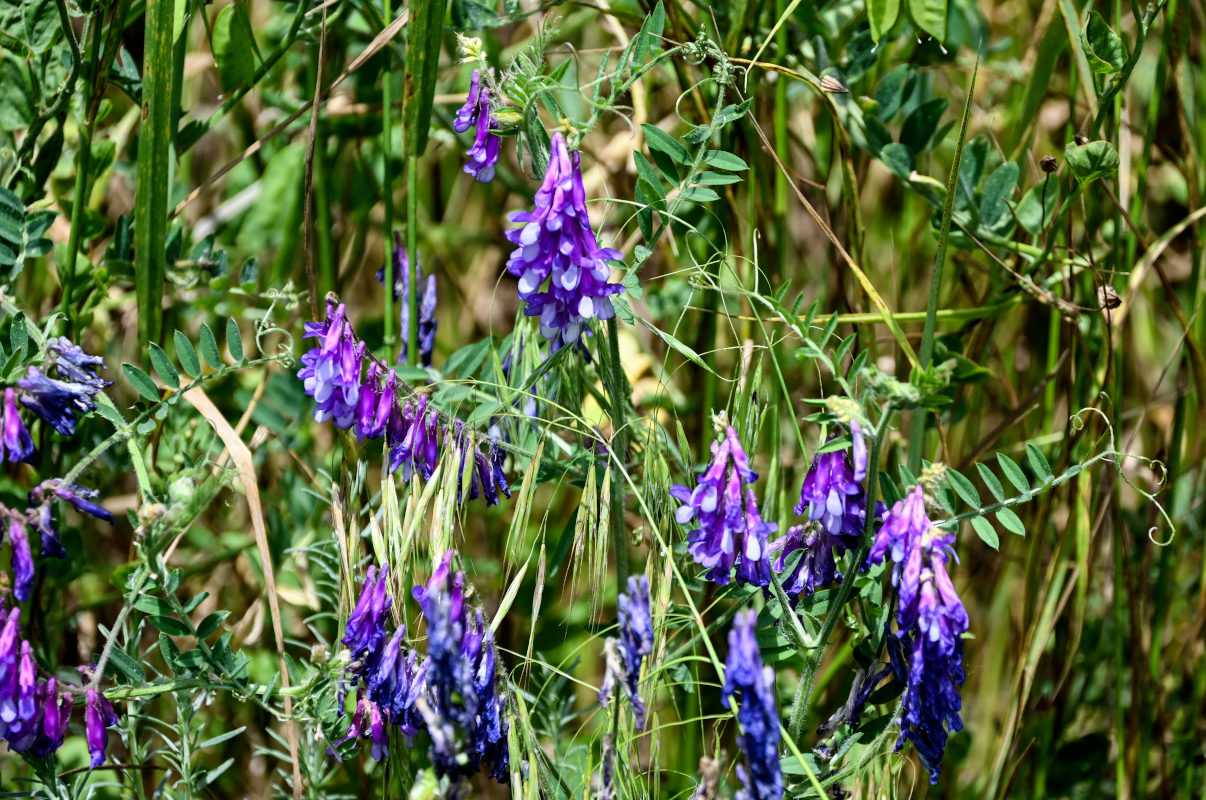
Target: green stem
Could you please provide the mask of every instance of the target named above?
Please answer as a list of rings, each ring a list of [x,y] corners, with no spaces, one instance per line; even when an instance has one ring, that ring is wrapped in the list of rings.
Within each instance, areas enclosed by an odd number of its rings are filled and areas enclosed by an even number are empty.
[[[847,570],[837,595],[829,604],[824,625],[817,638],[815,647],[806,660],[792,708],[789,726],[789,734],[792,742],[800,742],[815,682],[816,673],[827,647],[829,638],[838,623],[843,608],[850,596],[872,542],[872,534],[875,521],[874,514],[866,513],[865,525],[858,549],[852,555],[847,565]],[[866,495],[866,509],[873,509],[878,498],[878,466],[882,441],[894,412],[890,406],[884,412],[876,428],[868,460],[868,471]]]
[[[393,254],[393,183],[391,174],[392,122],[392,102],[393,98],[391,54],[389,48],[384,48],[380,54],[384,61],[382,83],[383,91],[382,114],[383,200],[384,206],[384,262],[383,267],[385,295],[384,340],[388,360],[393,361],[395,312]],[[392,19],[392,0],[383,0],[383,16],[386,21]]]
[[[407,363],[412,366],[418,365],[418,282],[417,273],[418,263],[417,210],[418,200],[418,156],[413,154],[407,157],[407,238],[408,260],[408,291],[406,300],[408,311],[407,348]],[[406,112],[411,114],[413,109]]]
[[[609,352],[607,361],[610,405],[613,427],[613,454],[618,472],[624,470],[627,451],[627,414],[628,400],[625,388],[627,384],[619,354],[617,321],[614,316],[607,321]],[[626,523],[624,517],[624,476],[617,475],[610,485],[610,524],[616,563],[617,596],[624,592],[629,570],[628,564]]]

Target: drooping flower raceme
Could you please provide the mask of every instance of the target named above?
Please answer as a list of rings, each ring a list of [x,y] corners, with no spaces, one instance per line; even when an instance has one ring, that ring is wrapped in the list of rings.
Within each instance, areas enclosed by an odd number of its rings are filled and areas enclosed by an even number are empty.
[[[641,730],[645,725],[647,710],[639,691],[639,681],[643,661],[653,650],[653,630],[649,584],[646,575],[628,577],[627,591],[618,596],[618,616],[619,638],[616,648],[622,680],[634,717],[636,729]],[[599,693],[600,704],[606,706],[613,689],[614,680],[610,670],[606,681]]]
[[[819,522],[829,535],[836,538],[838,545],[847,549],[855,549],[864,527],[866,499],[863,484],[867,470],[867,451],[859,424],[852,421],[850,425],[852,440],[852,451],[838,450],[819,454],[814,459],[802,485],[800,501],[794,508],[796,514]]]
[[[729,650],[727,655],[722,700],[726,707],[730,707],[731,700],[738,692],[740,703],[737,716],[741,729],[737,742],[749,765],[748,772],[739,766],[738,773],[744,788],[736,797],[751,800],[778,800],[783,796],[784,786],[780,764],[779,747],[781,739],[779,714],[774,692],[774,674],[772,668],[763,665],[755,635],[756,611],[750,610],[739,613],[729,634]]]
[[[694,490],[682,485],[673,486],[669,493],[682,503],[676,513],[677,522],[686,525],[694,520],[699,527],[689,533],[689,550],[696,562],[707,568],[707,578],[723,585],[729,583],[734,565],[739,583],[767,586],[770,582],[770,553],[768,536],[777,530],[777,524],[765,522],[761,517],[752,487],[758,476],[752,469],[734,428],[730,425],[722,438],[712,444],[712,459],[701,475]]]
[[[428,480],[437,466],[443,442],[449,437],[464,435],[463,425],[457,420],[445,421],[425,394],[413,393],[407,396],[408,389],[394,370],[385,368],[366,354],[366,344],[357,338],[346,316],[346,307],[329,296],[325,321],[305,323],[305,336],[319,341],[302,356],[298,377],[303,381],[304,391],[316,400],[315,420],[320,421],[332,420],[338,427],[354,432],[360,440],[385,438],[389,472],[401,471],[402,479],[409,482],[416,473]],[[503,453],[496,440],[478,442],[488,451],[489,472],[478,472],[478,477],[489,479],[481,488],[490,503],[497,502],[498,490],[509,496],[509,489],[502,473]],[[434,335],[434,322],[421,344],[430,350],[430,337]],[[473,498],[479,492],[470,490]]]
[[[549,339],[553,350],[576,342],[590,319],[608,319],[615,315],[611,296],[624,290],[622,284],[610,282],[609,260],[620,260],[621,254],[613,249],[599,247],[587,213],[578,152],[569,155],[562,133],[552,135],[549,163],[542,186],[536,193],[534,211],[513,213],[511,221],[524,224],[507,232],[507,238],[517,246],[508,260],[507,271],[518,279],[519,297],[526,303],[525,314],[539,317],[542,335]]]
[[[481,611],[471,612],[464,599],[464,572],[451,573],[452,550],[447,552],[426,585],[413,590],[427,624],[428,651],[426,681],[431,704],[420,708],[432,742],[429,754],[437,776],[466,777],[475,774],[483,763],[489,764],[489,774],[503,784],[509,782],[509,754],[502,699],[495,688],[496,657],[492,631],[485,625]]]
[[[897,630],[889,646],[893,672],[906,687],[900,724],[901,733],[896,746],[899,751],[906,739],[912,742],[931,777],[931,783],[936,783],[949,733],[962,730],[960,687],[965,679],[962,636],[969,628],[969,617],[949,577],[946,566],[953,553],[954,534],[936,528],[926,514],[923,488],[917,485],[888,511],[867,558],[869,564],[878,564],[886,557],[892,558],[892,582],[898,593]]]
[[[396,727],[409,741],[422,726],[415,703],[423,692],[425,664],[419,663],[415,651],[404,652],[405,626],[400,626],[388,640],[387,621],[392,600],[387,591],[388,567],[383,567],[378,575],[376,567],[370,566],[358,601],[346,624],[342,641],[349,649],[354,659],[350,672],[354,684],[363,686],[347,733],[338,743],[365,737],[371,739],[373,757],[380,761],[388,756],[389,725]]]
[[[322,422],[331,419],[338,428],[349,430],[355,421],[360,392],[364,344],[357,340],[346,317],[346,307],[328,297],[326,319],[322,322],[306,322],[303,338],[315,338],[319,343],[300,357],[302,367],[297,374],[303,382],[305,393],[316,401],[315,421]]]
[[[415,269],[418,289],[418,347],[420,363],[426,367],[431,366],[438,321],[435,316],[437,301],[437,287],[435,275],[428,275],[424,278],[422,266],[416,257]],[[408,354],[410,260],[399,233],[395,231],[393,254],[393,296],[395,301],[400,301],[400,321],[401,341],[399,363],[405,363]],[[376,279],[384,285],[385,272],[383,267],[376,272]]]
[[[490,182],[494,178],[501,147],[501,138],[490,130],[496,123],[491,112],[489,88],[482,79],[481,70],[474,70],[471,80],[470,90],[466,102],[456,113],[453,124],[454,130],[463,133],[475,127],[475,136],[474,143],[466,153],[468,160],[464,167],[464,172],[474,176],[475,180],[482,183]]]
[[[13,608],[6,612],[0,611],[0,737],[7,741],[9,748],[17,752],[30,752],[38,756],[50,755],[60,747],[66,734],[72,706],[71,694],[59,692],[56,678],[38,679],[30,643],[20,639],[19,609]]]
[[[367,571],[363,588],[355,606],[345,625],[345,634],[341,641],[351,652],[354,659],[363,659],[378,649],[386,634],[386,623],[392,599],[387,591],[388,575],[388,567],[382,567],[379,576],[375,566],[370,566]]]

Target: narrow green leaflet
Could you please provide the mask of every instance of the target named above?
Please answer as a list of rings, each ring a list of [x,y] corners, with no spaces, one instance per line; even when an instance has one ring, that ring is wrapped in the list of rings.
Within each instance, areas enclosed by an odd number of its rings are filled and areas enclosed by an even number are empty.
[[[139,368],[129,363],[123,363],[122,370],[127,380],[144,399],[153,402],[157,402],[161,399],[158,388],[150,376]]]
[[[177,359],[186,373],[194,378],[201,376],[201,368],[196,351],[187,337],[181,331],[175,331],[173,338]]]

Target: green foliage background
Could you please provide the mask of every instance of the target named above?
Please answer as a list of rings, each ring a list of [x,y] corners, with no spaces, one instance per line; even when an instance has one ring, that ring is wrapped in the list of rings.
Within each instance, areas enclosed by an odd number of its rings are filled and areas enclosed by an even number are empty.
[[[521,697],[532,769],[547,761],[572,796],[590,796],[606,718],[593,703],[621,563],[655,575],[661,666],[648,680],[658,714],[624,749],[623,796],[687,797],[696,787],[700,756],[718,756],[729,796],[734,733],[698,628],[723,650],[722,598],[696,580],[664,492],[706,457],[711,411],[725,408],[756,443],[766,517],[786,529],[806,463],[823,441],[808,401],[844,391],[830,373],[862,355],[889,375],[932,381],[935,413],[914,412],[883,441],[889,472],[903,486],[931,460],[955,470],[939,493],[962,524],[956,582],[972,618],[962,733],[952,737],[941,784],[930,789],[912,757],[890,755],[895,731],[866,729],[843,782],[855,796],[1036,797],[1201,797],[1206,779],[1203,727],[1206,561],[1203,557],[1204,247],[1206,114],[1201,3],[921,0],[527,3],[285,3],[260,0],[2,0],[0,17],[0,261],[5,315],[59,323],[110,364],[115,408],[85,426],[78,455],[44,446],[42,470],[80,468],[128,518],[110,530],[75,520],[66,561],[41,573],[32,626],[40,663],[68,668],[99,653],[125,604],[113,675],[130,714],[117,768],[93,775],[93,796],[403,796],[421,759],[399,748],[387,770],[360,756],[338,764],[313,735],[334,714],[323,673],[362,572],[332,543],[400,565],[395,597],[429,572],[429,547],[457,545],[486,610],[508,609],[497,634]],[[398,230],[440,284],[435,370],[404,373],[434,385],[441,405],[479,423],[523,396],[543,354],[505,274],[507,213],[531,204],[551,130],[575,120],[596,229],[627,260],[615,362],[624,374],[557,363],[558,394],[516,446],[544,461],[511,460],[516,496],[496,509],[442,507],[417,487],[381,485],[377,458],[309,419],[313,407],[293,375],[302,324],[332,291],[347,302],[358,332],[388,359],[406,333],[375,277]],[[450,128],[471,70],[456,63],[456,31],[480,37],[489,63],[511,70],[515,115],[495,182],[480,186],[460,171],[468,139]],[[819,722],[844,702],[859,655],[840,629],[818,672],[810,719]],[[211,642],[221,674],[187,677],[164,642]],[[248,492],[211,423],[218,414],[247,444],[257,490]],[[780,637],[773,653],[782,708],[790,706],[804,659]],[[630,454],[631,486],[594,455],[594,436]],[[147,531],[170,532],[161,573],[132,546]],[[21,793],[31,769],[10,753],[0,755],[2,789]],[[81,735],[70,738],[58,762],[68,781],[87,763]],[[659,535],[676,548],[681,585],[657,547]],[[178,391],[193,384],[208,393],[213,413]],[[10,471],[0,490],[17,498],[28,483]],[[296,693],[274,682],[286,661]],[[279,654],[269,595],[279,599]]]

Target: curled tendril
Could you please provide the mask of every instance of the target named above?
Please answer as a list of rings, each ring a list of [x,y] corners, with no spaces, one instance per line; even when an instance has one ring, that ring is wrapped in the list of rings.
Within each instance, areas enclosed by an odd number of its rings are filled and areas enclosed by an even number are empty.
[[[1103,454],[1104,460],[1114,464],[1117,473],[1123,482],[1153,505],[1169,527],[1171,534],[1164,540],[1155,539],[1155,533],[1159,530],[1159,526],[1151,526],[1146,533],[1150,542],[1159,547],[1169,546],[1175,539],[1177,530],[1171,518],[1154,493],[1141,488],[1128,478],[1122,467],[1122,461],[1126,459],[1138,460],[1155,474],[1159,488],[1164,486],[1168,475],[1166,466],[1163,462],[1140,455],[1118,451],[1115,447],[1114,431],[1111,422],[1105,413],[1096,407],[1086,407],[1071,416],[1070,423],[1076,431],[1085,427],[1083,415],[1090,412],[1098,414],[1106,427],[1109,443],[1107,450]]]

